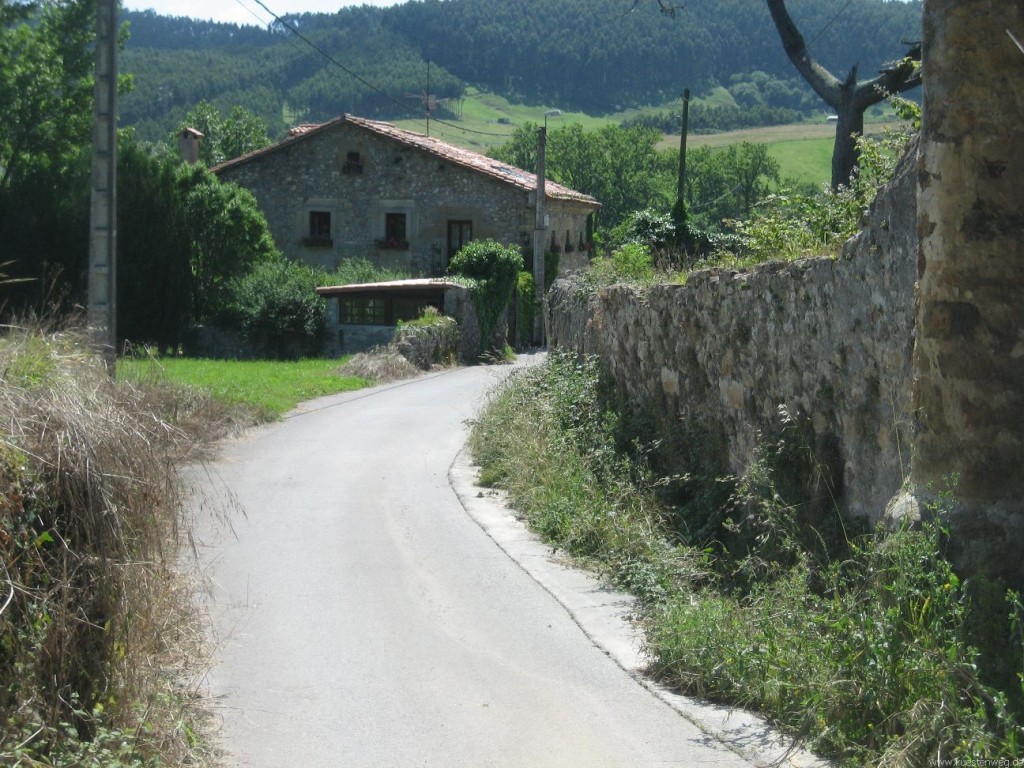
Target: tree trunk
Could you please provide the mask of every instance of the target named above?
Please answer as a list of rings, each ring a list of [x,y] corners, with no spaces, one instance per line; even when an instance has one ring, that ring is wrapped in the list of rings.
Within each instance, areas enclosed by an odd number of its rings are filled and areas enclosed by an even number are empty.
[[[803,37],[789,15],[784,0],[767,0],[767,5],[788,57],[801,75],[826,104],[836,110],[839,119],[833,153],[831,185],[833,189],[849,183],[850,176],[857,164],[858,156],[854,134],[862,135],[864,110],[885,99],[885,94],[902,92],[921,84],[920,76],[911,60],[918,54],[913,48],[898,65],[889,68],[871,80],[858,83],[855,65],[844,83],[823,67],[810,55]]]
[[[844,86],[840,101],[834,105],[838,117],[831,169],[831,189],[849,185],[851,176],[859,162],[859,153],[855,138],[864,134],[864,108],[858,104],[855,89]]]
[[[919,280],[916,306],[915,401],[918,426],[910,480],[919,497],[937,494],[951,475],[959,474],[958,507],[952,522],[954,543],[960,545],[965,565],[1007,577],[1018,586],[1024,584],[1024,565],[1019,554],[1024,546],[1024,213],[1021,186],[1024,175],[1024,93],[1018,85],[1024,74],[1024,57],[1006,30],[1024,31],[1024,6],[1017,0],[926,0],[924,7],[924,67],[926,71],[919,179]]]

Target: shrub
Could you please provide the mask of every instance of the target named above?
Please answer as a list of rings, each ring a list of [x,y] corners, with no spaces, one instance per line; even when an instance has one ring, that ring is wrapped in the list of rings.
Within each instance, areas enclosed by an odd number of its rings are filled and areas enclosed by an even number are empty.
[[[610,257],[600,257],[592,260],[589,269],[583,274],[583,285],[586,290],[592,290],[617,283],[649,284],[654,280],[655,270],[652,256],[648,246],[637,243],[626,243],[615,250]]]
[[[659,213],[653,209],[647,208],[630,214],[616,227],[611,231],[611,241],[616,245],[623,245],[629,243],[637,243],[648,247],[653,250],[667,247],[674,239],[676,235],[676,226],[671,213]]]
[[[317,276],[313,270],[298,263],[282,260],[258,264],[251,272],[230,282],[230,303],[221,318],[242,331],[243,336],[256,353],[276,358],[290,358],[314,354],[318,351],[325,324],[326,304],[323,298],[316,294]]]
[[[516,290],[518,297],[516,326],[519,338],[517,340],[520,345],[528,344],[532,338],[534,321],[536,316],[537,304],[535,293],[535,282],[532,274],[525,271],[518,273]]]
[[[317,272],[317,284],[321,286],[351,285],[364,283],[383,282],[407,279],[411,276],[405,271],[388,269],[376,266],[368,260],[359,258],[343,259],[333,272]]]
[[[449,265],[449,274],[460,278],[469,288],[477,314],[481,335],[481,343],[485,348],[491,345],[498,321],[510,303],[519,273],[523,268],[523,258],[520,250],[512,246],[505,246],[493,240],[470,241],[452,259]]]

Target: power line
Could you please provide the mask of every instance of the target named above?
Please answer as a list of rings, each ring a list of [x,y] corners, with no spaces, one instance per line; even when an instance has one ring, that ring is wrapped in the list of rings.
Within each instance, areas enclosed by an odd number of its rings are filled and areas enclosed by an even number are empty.
[[[417,116],[421,114],[409,109],[408,105],[400,101],[357,74],[344,65],[304,35],[297,29],[273,11],[261,0],[253,0],[277,21],[276,22],[287,29],[329,61],[348,75],[367,88],[399,106],[405,114],[412,114]],[[512,134],[486,132],[460,126],[435,118],[435,121],[454,129],[474,134],[506,138],[510,138]]]
[[[255,19],[259,22],[261,26],[267,24],[268,22],[257,14],[257,13],[244,3],[240,0],[235,0],[235,2]]]
[[[810,47],[850,6],[854,0],[847,0],[846,4],[821,28],[807,44],[807,47]]]

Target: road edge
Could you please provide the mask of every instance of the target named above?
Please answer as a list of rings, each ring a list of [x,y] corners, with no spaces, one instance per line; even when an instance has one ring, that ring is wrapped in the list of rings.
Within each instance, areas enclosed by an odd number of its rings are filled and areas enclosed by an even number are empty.
[[[697,700],[677,694],[660,685],[646,674],[650,659],[643,653],[641,632],[630,619],[636,601],[632,596],[608,588],[594,575],[571,565],[528,528],[509,505],[503,491],[477,486],[478,471],[465,447],[456,457],[449,469],[449,482],[467,515],[523,570],[562,606],[591,641],[637,682],[697,728],[758,768],[789,766],[793,768],[829,768],[830,763],[795,745],[762,717],[746,711]]]

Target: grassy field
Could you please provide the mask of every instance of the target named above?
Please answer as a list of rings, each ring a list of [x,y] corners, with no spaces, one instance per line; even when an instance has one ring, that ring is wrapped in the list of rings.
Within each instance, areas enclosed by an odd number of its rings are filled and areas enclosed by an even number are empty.
[[[832,145],[835,133],[835,123],[827,123],[823,116],[820,120],[780,126],[763,127],[710,134],[692,134],[688,140],[688,147],[723,147],[744,142],[769,144],[769,153],[780,163],[782,178],[816,186],[829,181]],[[440,119],[430,121],[430,135],[448,143],[484,153],[504,143],[518,127],[528,123],[539,124],[544,122],[544,114],[552,106],[513,104],[501,96],[469,88],[466,93],[461,120]],[[570,123],[578,123],[587,131],[594,131],[610,124],[617,124],[629,117],[652,112],[664,112],[680,108],[677,102],[593,117],[580,112],[564,111],[561,116],[548,118],[549,131]],[[893,119],[891,108],[878,107],[866,116],[868,135],[881,133]],[[720,87],[700,101],[710,104],[734,104],[727,91]],[[408,120],[395,123],[406,130],[425,132],[426,126],[423,120]],[[678,149],[680,137],[667,134],[659,145],[659,149]]]
[[[501,96],[469,88],[463,103],[463,115],[461,120],[450,120],[441,116],[441,120],[432,120],[430,124],[430,135],[449,143],[484,153],[506,142],[516,128],[527,123],[540,124],[544,122],[544,113],[555,108],[550,106],[513,104]],[[549,130],[569,122],[581,124],[586,131],[597,130],[606,125],[620,122],[628,113],[595,117],[579,112],[563,111],[561,116],[548,118]],[[418,132],[425,132],[424,120],[406,120],[395,122],[399,127]]]
[[[309,359],[295,362],[214,360],[187,358],[151,358],[147,359],[126,359],[119,362],[119,376],[130,379],[166,381],[199,388],[228,403],[245,405],[272,418],[280,417],[302,401],[322,396],[360,389],[371,384],[368,380],[360,377],[340,376],[336,372],[345,359]]]
[[[793,180],[801,184],[810,184],[818,186],[829,182],[831,175],[831,162],[834,142],[832,138],[822,138],[774,142],[768,145],[768,154],[780,164],[782,180]]]

